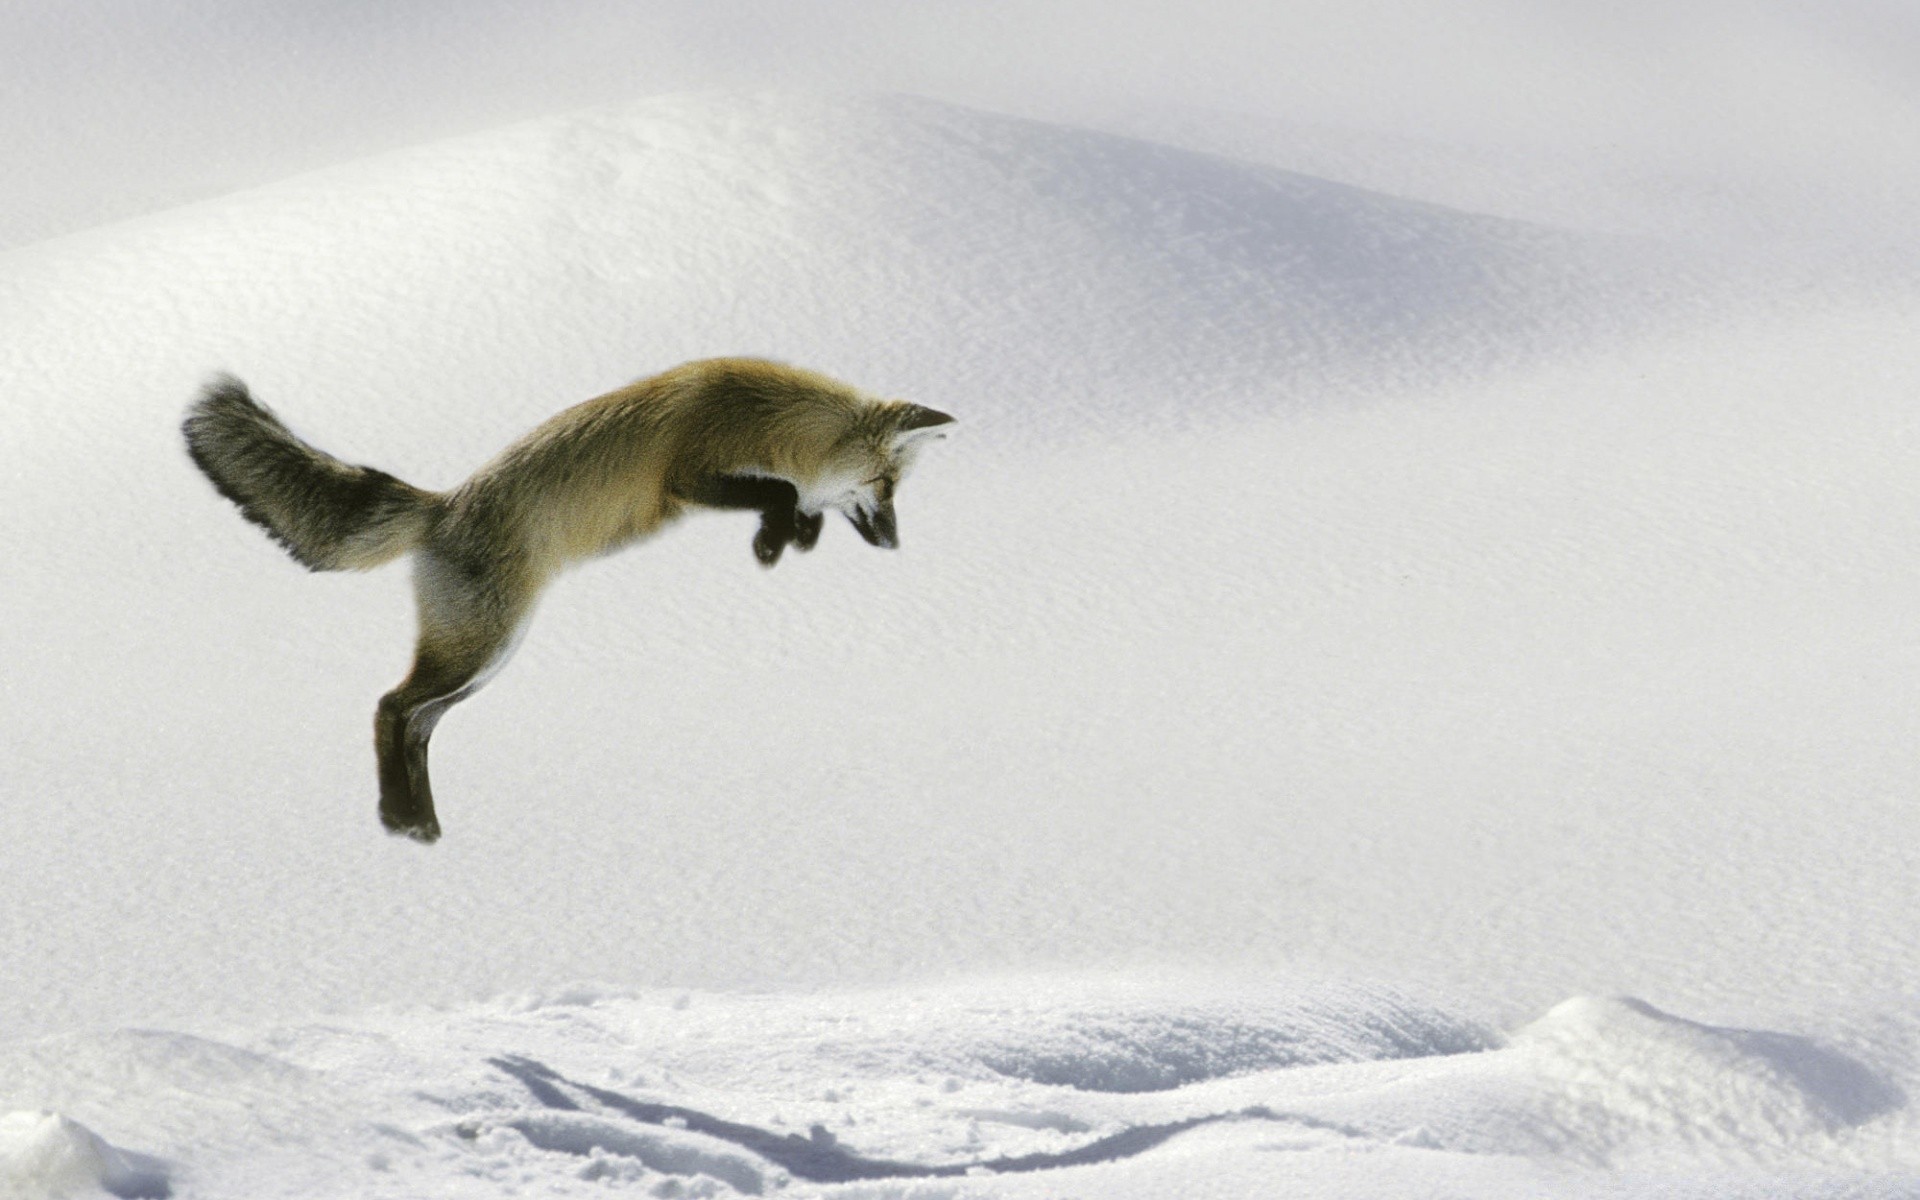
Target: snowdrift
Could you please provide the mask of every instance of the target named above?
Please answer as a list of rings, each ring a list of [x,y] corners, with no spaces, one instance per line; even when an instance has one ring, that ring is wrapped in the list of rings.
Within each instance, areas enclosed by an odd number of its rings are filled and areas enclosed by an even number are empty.
[[[251,1032],[241,1045],[86,1035],[0,1048],[0,1104],[47,1094],[150,1151],[121,1153],[69,1116],[23,1112],[0,1120],[0,1177],[117,1196],[490,1195],[508,1189],[591,1196],[611,1187],[651,1196],[1013,1197],[1076,1194],[1146,1198],[1206,1186],[1220,1195],[1396,1195],[1413,1178],[1476,1197],[1900,1195],[1896,1179],[1915,1168],[1913,1119],[1895,1085],[1834,1048],[1785,1034],[1704,1027],[1627,998],[1568,1000],[1505,1043],[1472,1019],[1384,988],[1272,979],[1259,989],[1164,975],[1151,982],[1052,977],[958,987],[757,996],[640,992],[585,985],[441,1011],[399,1011]],[[1052,1063],[1049,1079],[1007,1062],[1018,1046]],[[1861,1188],[1865,1171],[1890,1181],[1883,1191]]]
[[[145,1156],[131,1155],[109,1144],[88,1128],[57,1113],[22,1111],[0,1115],[0,1195],[49,1198],[105,1193],[121,1200],[163,1199],[172,1193],[167,1176],[158,1161]]]

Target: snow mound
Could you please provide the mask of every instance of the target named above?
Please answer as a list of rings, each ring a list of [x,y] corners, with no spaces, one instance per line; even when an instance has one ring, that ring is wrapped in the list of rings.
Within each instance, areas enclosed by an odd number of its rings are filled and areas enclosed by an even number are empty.
[[[83,394],[179,403],[211,369],[229,368],[310,421],[330,411],[394,412],[423,436],[475,411],[509,420],[455,450],[446,468],[462,475],[519,428],[557,407],[686,359],[744,351],[793,359],[882,388],[938,379],[941,393],[920,398],[964,414],[977,431],[1056,430],[1124,415],[1164,423],[1281,406],[1297,388],[1487,366],[1637,311],[1609,287],[1635,277],[1627,246],[1390,197],[1264,167],[1074,128],[1002,117],[910,97],[678,96],[526,124],[403,152],[2,255],[0,377],[71,409]],[[108,329],[126,354],[96,353]]]
[[[974,1052],[979,1062],[1000,1076],[1093,1092],[1130,1093],[1163,1091],[1202,1081],[1303,1065],[1451,1055],[1489,1049],[1493,1042],[1487,1031],[1435,1010],[1418,1008],[1390,997],[1358,992],[1331,999],[1307,998],[1288,1004],[1166,1004],[1074,1006],[1050,1014],[1010,1011],[996,1015],[992,1032]]]
[[[120,1150],[83,1125],[55,1111],[15,1111],[0,1117],[0,1197],[43,1200],[103,1193],[126,1200],[163,1199],[172,1193],[166,1172],[157,1160]]]
[[[1670,1155],[1679,1147],[1700,1155],[1741,1158],[1834,1137],[1906,1104],[1904,1093],[1859,1062],[1808,1039],[1783,1033],[1715,1027],[1668,1014],[1639,999],[1625,998],[1571,998],[1516,1035],[1514,1047],[1532,1056],[1542,1077],[1556,1089],[1555,1124],[1573,1149],[1603,1162],[1647,1154]]]
[[[96,1122],[104,1113],[89,1106],[104,1094],[119,1098],[113,1112],[146,1120],[171,1120],[194,1108],[223,1113],[228,1130],[238,1136],[299,1114],[306,1120],[316,1099],[310,1075],[275,1057],[210,1039],[177,1032],[127,1029],[0,1044],[0,1103],[17,1108],[46,1107]],[[132,1097],[154,1096],[153,1108],[130,1110]],[[155,1094],[149,1085],[158,1078],[168,1081],[164,1094]],[[248,1098],[243,1104],[232,1103],[235,1096]]]
[[[680,995],[673,1000],[588,987],[554,989],[543,1004],[512,996],[486,1006],[506,1017],[611,1027],[655,1047],[651,1064],[631,1063],[633,1070],[651,1078],[656,1070],[705,1075],[732,1071],[730,1056],[709,1060],[708,1050],[732,1045],[751,1029],[762,1088],[775,1076],[812,1078],[824,1069],[925,1076],[954,1088],[1027,1084],[1091,1093],[1158,1093],[1205,1081],[1300,1066],[1438,1057],[1490,1049],[1499,1038],[1474,1020],[1391,989],[1345,981],[1229,986],[1184,980],[1133,982],[1103,976],[1041,973],[1025,980],[977,981],[940,988],[782,998],[764,1008],[737,997]],[[1058,1126],[1058,1118],[1042,1117],[1034,1127]]]

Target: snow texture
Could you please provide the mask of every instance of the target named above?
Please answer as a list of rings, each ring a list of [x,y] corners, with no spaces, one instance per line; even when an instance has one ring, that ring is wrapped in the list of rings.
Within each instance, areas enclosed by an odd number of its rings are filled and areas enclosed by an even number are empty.
[[[79,1035],[0,1048],[0,1104],[24,1093],[56,1097],[80,1117],[24,1112],[5,1119],[1,1161],[14,1179],[123,1196],[492,1195],[515,1189],[588,1196],[612,1186],[653,1196],[1151,1196],[1201,1180],[1217,1194],[1381,1195],[1419,1179],[1447,1194],[1611,1196],[1657,1185],[1660,1195],[1896,1195],[1915,1169],[1913,1117],[1898,1086],[1849,1054],[1796,1035],[1704,1027],[1631,999],[1571,999],[1505,1041],[1474,1020],[1385,989],[1327,982],[1250,988],[1200,978],[1027,977],[1017,982],[778,996],[643,992],[588,986],[434,1011],[400,1010],[254,1032],[232,1046],[161,1036]],[[134,1155],[109,1147],[80,1120],[137,1130],[149,1152]],[[1048,1080],[1008,1063],[1047,1061]]]
[[[21,1111],[0,1116],[0,1190],[0,1194],[55,1197],[103,1192],[123,1200],[164,1200],[171,1192],[165,1169],[156,1159],[119,1150],[79,1123],[56,1113]]]
[[[1322,132],[1236,159],[1218,135],[1160,142],[901,95],[729,90],[673,95],[500,126],[21,245],[0,255],[0,527],[6,795],[0,816],[0,1187],[28,1196],[784,1195],[897,1200],[1061,1196],[1904,1196],[1920,1181],[1917,762],[1920,296],[1907,251],[1742,253],[1658,212],[1666,183],[1584,207],[1533,203],[1509,171]],[[176,424],[208,375],[231,370],[317,445],[427,487],[447,487],[553,410],[687,358],[765,353],[958,416],[899,496],[903,550],[879,554],[841,526],[769,573],[752,562],[750,519],[706,514],[556,584],[511,669],[448,717],[433,745],[444,841],[427,851],[378,832],[369,728],[374,700],[405,671],[413,620],[404,571],[308,576],[242,521],[186,462]]]

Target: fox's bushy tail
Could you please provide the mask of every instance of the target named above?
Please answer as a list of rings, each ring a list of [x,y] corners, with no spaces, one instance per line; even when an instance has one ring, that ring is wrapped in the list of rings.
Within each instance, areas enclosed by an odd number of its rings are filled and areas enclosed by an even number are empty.
[[[190,408],[182,427],[190,456],[221,493],[311,570],[360,570],[378,566],[414,548],[428,532],[439,498],[377,469],[345,463],[303,442],[269,409],[255,401],[240,380],[223,376],[212,381]]]

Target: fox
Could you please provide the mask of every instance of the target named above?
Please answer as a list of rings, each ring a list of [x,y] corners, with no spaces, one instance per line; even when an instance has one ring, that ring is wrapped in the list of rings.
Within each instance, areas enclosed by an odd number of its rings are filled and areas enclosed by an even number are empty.
[[[883,550],[899,547],[896,491],[926,444],[944,437],[956,418],[920,404],[872,396],[827,375],[767,359],[732,357],[686,363],[563,410],[518,438],[457,487],[438,492],[416,487],[378,468],[344,462],[304,441],[233,375],[216,375],[189,406],[182,428],[189,457],[217,491],[310,571],[363,571],[411,555],[417,630],[411,669],[375,706],[374,733],[381,824],[389,833],[429,845],[441,836],[427,762],[430,737],[447,711],[494,679],[517,649],[541,592],[567,567],[642,542],[691,509],[748,510],[760,516],[750,547],[761,567],[773,568],[789,546],[802,553],[816,546],[827,510],[840,511],[864,541]]]

